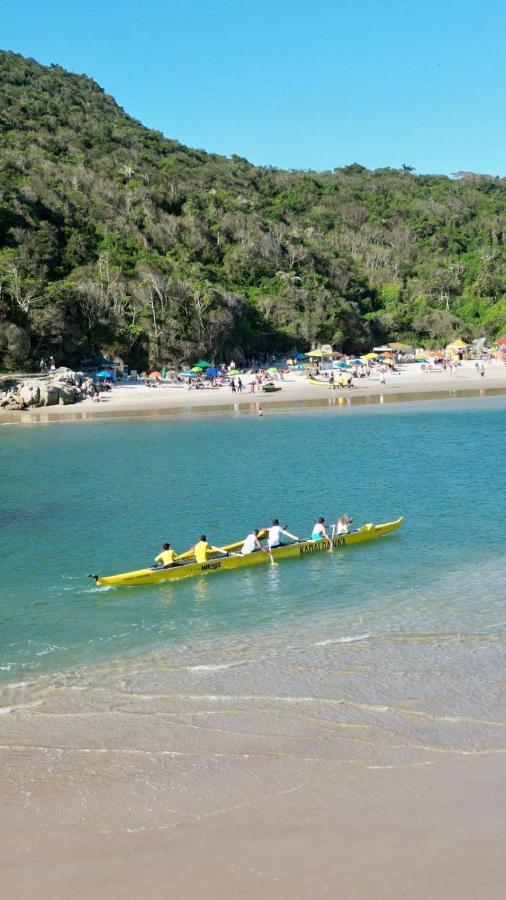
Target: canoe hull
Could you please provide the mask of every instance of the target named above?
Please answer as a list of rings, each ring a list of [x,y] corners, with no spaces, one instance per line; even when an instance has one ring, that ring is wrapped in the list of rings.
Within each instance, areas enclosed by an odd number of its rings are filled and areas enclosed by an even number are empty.
[[[154,584],[194,577],[270,563],[270,555],[258,551],[244,556],[233,556],[209,559],[204,563],[190,563],[173,567],[156,569],[148,568],[111,576],[94,576],[97,585],[133,586],[145,584]],[[356,531],[334,537],[332,545],[336,548],[341,548],[375,540],[400,528],[404,520],[404,516],[393,521],[376,525],[371,523],[363,526]],[[275,561],[291,558],[300,558],[329,550],[326,542],[306,540],[274,549],[272,554]]]

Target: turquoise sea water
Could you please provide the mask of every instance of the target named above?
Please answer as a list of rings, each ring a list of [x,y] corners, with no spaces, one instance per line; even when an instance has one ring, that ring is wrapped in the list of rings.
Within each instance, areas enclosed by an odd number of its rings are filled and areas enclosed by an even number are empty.
[[[357,411],[347,415],[296,413],[277,416],[148,421],[139,420],[0,427],[0,561],[1,587],[0,676],[11,681],[156,651],[168,661],[188,652],[196,665],[220,645],[237,654],[246,643],[277,640],[282,651],[309,634],[321,645],[391,635],[500,636],[506,632],[503,592],[506,572],[504,530],[506,405],[503,398],[451,404]],[[122,589],[96,589],[87,573],[111,574],[147,565],[166,539],[182,552],[204,532],[217,545],[242,536],[277,516],[296,534],[307,535],[319,514],[332,521],[344,511],[358,524],[406,516],[405,527],[396,535],[373,544],[306,559],[167,585]]]

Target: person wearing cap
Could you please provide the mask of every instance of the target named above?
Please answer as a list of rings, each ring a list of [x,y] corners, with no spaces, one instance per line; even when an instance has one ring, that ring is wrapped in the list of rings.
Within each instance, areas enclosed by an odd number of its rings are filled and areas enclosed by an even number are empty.
[[[311,540],[316,541],[324,540],[328,543],[329,547],[332,546],[330,538],[328,536],[325,525],[325,517],[319,517],[318,521],[314,524],[311,536]]]
[[[268,530],[267,542],[269,550],[285,545],[281,542],[281,535],[285,535],[297,542],[298,538],[280,527],[279,519],[276,518],[272,520],[272,525]]]
[[[175,552],[171,547],[170,543],[164,543],[162,551],[155,557],[155,562],[160,562],[164,568],[169,567],[176,565],[177,554]]]

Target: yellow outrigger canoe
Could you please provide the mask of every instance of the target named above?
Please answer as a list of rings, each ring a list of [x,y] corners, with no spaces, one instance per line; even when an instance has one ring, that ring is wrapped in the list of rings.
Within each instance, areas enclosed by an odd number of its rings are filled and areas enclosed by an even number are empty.
[[[160,583],[235,569],[271,563],[271,555],[257,551],[246,555],[224,555],[218,558],[215,554],[202,564],[190,561],[167,567],[153,567],[111,576],[91,576],[99,586],[111,585],[118,586],[129,586]],[[368,523],[349,533],[333,537],[332,542],[335,549],[375,540],[398,529],[404,521],[404,516],[392,521],[379,524]],[[301,558],[330,549],[326,541],[301,540],[272,550],[272,558],[275,562],[289,558]],[[222,548],[232,554],[242,546],[243,541],[239,541]],[[179,560],[190,557],[189,552],[180,556]],[[259,537],[265,537],[266,531],[260,533]]]

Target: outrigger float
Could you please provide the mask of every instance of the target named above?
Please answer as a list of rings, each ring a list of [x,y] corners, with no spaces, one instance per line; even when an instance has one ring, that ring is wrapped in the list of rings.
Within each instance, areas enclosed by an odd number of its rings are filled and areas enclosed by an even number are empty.
[[[215,551],[205,563],[196,563],[191,555],[190,551],[178,557],[178,562],[175,566],[146,568],[126,573],[109,576],[90,575],[98,586],[130,586],[161,583],[236,569],[275,562],[289,558],[301,558],[330,549],[327,541],[302,540],[273,549],[271,554],[258,551],[243,556],[233,553],[242,547],[243,540],[222,547],[224,551],[231,554],[218,557]],[[392,521],[379,524],[368,523],[349,533],[332,536],[332,548],[341,548],[378,539],[400,528],[404,520],[404,516]],[[259,534],[260,538],[267,536],[265,530]]]

